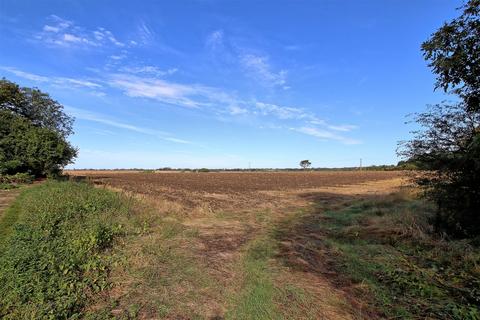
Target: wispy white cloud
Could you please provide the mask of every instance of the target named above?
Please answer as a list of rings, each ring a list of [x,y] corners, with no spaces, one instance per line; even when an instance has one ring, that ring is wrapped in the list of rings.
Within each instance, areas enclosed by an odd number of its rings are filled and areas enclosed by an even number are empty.
[[[100,80],[93,81],[84,79],[75,79],[63,77],[47,77],[25,72],[9,67],[0,67],[0,70],[4,70],[24,78],[34,81],[50,83],[58,86],[87,88],[94,92],[105,85],[121,90],[124,94],[130,97],[146,98],[172,105],[197,109],[212,116],[222,118],[228,117],[246,120],[256,118],[261,121],[259,126],[273,128],[289,128],[294,131],[325,140],[334,140],[346,144],[355,144],[360,142],[342,135],[358,127],[348,124],[332,124],[303,108],[281,105],[253,100],[245,100],[218,88],[195,84],[181,84],[145,74],[157,74],[162,75],[175,73],[175,69],[164,71],[151,66],[140,67],[124,68],[124,73],[107,74]],[[168,133],[134,126],[107,118],[103,116],[97,116],[90,113],[82,113],[78,117],[87,120],[99,122],[104,124],[145,134],[158,136],[164,140],[179,143],[190,143],[187,141],[174,137],[166,136]]]
[[[87,80],[78,79],[62,77],[55,77],[51,78],[51,80],[54,84],[62,86],[71,85],[75,86],[76,87],[84,87],[92,89],[99,88],[103,87],[100,84]]]
[[[137,25],[136,30],[136,34],[135,39],[130,41],[129,44],[131,46],[146,46],[153,47],[157,50],[162,51],[165,53],[174,55],[179,56],[185,55],[180,51],[173,47],[165,43],[159,34],[145,21],[141,20]]]
[[[182,84],[153,77],[119,73],[109,75],[108,84],[113,87],[122,90],[127,96],[134,97],[150,98],[160,102],[190,108],[205,108],[216,113],[222,113],[223,109],[233,105],[239,101],[235,98],[219,89],[207,86],[196,84]]]
[[[175,74],[178,70],[177,68],[161,69],[155,66],[148,65],[145,65],[141,66],[126,66],[119,68],[119,71],[127,73],[138,74],[148,75],[156,77],[162,77],[171,75]]]
[[[131,97],[141,97],[154,99],[161,102],[186,107],[199,107],[204,104],[203,102],[190,98],[196,95],[198,98],[202,91],[201,87],[193,85],[186,85],[169,82],[161,79],[146,77],[141,77],[125,74],[115,74],[110,76],[109,83],[111,86],[122,90],[127,95]]]
[[[173,137],[170,133],[163,131],[137,126],[123,122],[112,119],[104,115],[69,106],[66,106],[65,108],[67,112],[76,118],[79,119],[95,122],[110,126],[143,134],[153,136],[162,140],[176,143],[185,144],[191,144],[191,142],[189,141]]]
[[[112,32],[102,27],[100,27],[94,30],[87,30],[87,29],[76,25],[73,21],[64,19],[56,15],[52,15],[47,18],[48,22],[43,28],[41,32],[37,33],[34,37],[36,40],[48,45],[63,47],[98,47],[108,45],[113,45],[117,47],[123,47],[126,45],[117,39]]]
[[[93,35],[96,40],[100,42],[109,42],[119,47],[123,47],[126,45],[122,42],[118,41],[116,37],[114,36],[112,32],[100,26],[97,30],[93,31]]]
[[[233,105],[235,106],[231,106],[229,109],[230,114],[235,116],[236,115],[244,115],[249,113],[248,109],[237,106]]]
[[[337,131],[346,132],[348,132],[357,129],[358,127],[354,125],[345,124],[339,125],[332,125],[326,122],[325,120],[315,118],[308,122],[310,123],[310,124],[323,126],[328,128],[329,129]]]
[[[45,82],[49,81],[49,78],[31,73],[25,72],[12,67],[2,67],[4,66],[0,67],[0,70],[3,70],[15,75],[16,76],[29,80],[39,82]]]
[[[79,79],[64,77],[49,77],[35,74],[22,71],[12,67],[8,67],[0,66],[0,70],[3,70],[22,78],[33,81],[49,83],[56,86],[67,87],[82,87],[92,89],[97,89],[102,87],[101,85],[92,81],[83,79]]]
[[[315,117],[307,112],[303,109],[299,108],[282,106],[260,102],[256,102],[255,105],[259,113],[263,115],[272,115],[280,119],[295,119],[299,120],[304,119],[315,119]]]
[[[285,70],[281,70],[277,72],[273,71],[273,69],[269,61],[269,56],[264,56],[252,54],[245,54],[240,56],[240,61],[242,65],[251,77],[255,79],[259,82],[266,86],[270,87],[274,87],[279,86],[285,89],[289,89],[286,85],[287,71]]]
[[[48,25],[44,25],[43,30],[45,32],[54,32],[56,33],[60,31],[61,30],[60,27],[56,27]]]
[[[215,30],[208,35],[205,42],[206,47],[210,49],[215,50],[223,45],[224,38],[224,34],[223,30]]]
[[[113,87],[120,89],[128,96],[154,99],[160,102],[184,107],[197,108],[215,115],[238,117],[239,116],[264,117],[269,121],[274,120],[285,122],[294,122],[300,125],[293,130],[319,138],[338,141],[347,144],[355,144],[359,141],[342,136],[339,132],[345,133],[358,128],[353,125],[339,125],[331,124],[312,113],[302,108],[285,106],[257,101],[245,100],[216,88],[194,84],[189,85],[176,83],[162,79],[125,74],[113,74],[107,82]]]
[[[221,66],[224,70],[226,66],[238,68],[242,73],[247,75],[251,79],[255,80],[259,84],[264,87],[273,88],[278,87],[286,90],[290,88],[287,83],[287,79],[288,71],[283,69],[279,70],[273,66],[269,55],[265,53],[259,54],[257,50],[244,46],[226,35],[225,31],[221,30],[215,30],[208,34],[205,39],[205,48],[209,50],[216,62],[222,62]]]
[[[155,41],[156,35],[154,31],[147,25],[145,21],[140,21],[140,22],[137,27],[138,41],[136,42],[139,42],[143,44],[150,44]]]
[[[324,129],[312,127],[300,127],[298,128],[290,128],[290,130],[296,131],[304,134],[318,138],[324,140],[335,140],[348,145],[359,144],[361,143],[361,141],[345,137]]]
[[[116,55],[111,55],[109,58],[113,60],[119,61],[124,59],[128,56],[124,54],[118,54]]]

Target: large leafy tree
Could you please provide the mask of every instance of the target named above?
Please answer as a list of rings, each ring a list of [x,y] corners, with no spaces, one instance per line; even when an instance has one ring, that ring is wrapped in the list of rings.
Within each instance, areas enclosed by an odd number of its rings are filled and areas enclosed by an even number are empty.
[[[416,178],[416,183],[424,188],[426,195],[438,205],[436,225],[442,230],[452,235],[462,237],[472,237],[480,234],[480,107],[479,103],[480,93],[480,0],[470,0],[464,6],[462,15],[443,26],[422,45],[424,56],[437,77],[436,87],[456,96],[457,102],[440,104],[432,106],[425,112],[416,115],[415,121],[423,128],[414,132],[414,139],[401,143],[400,154],[405,158],[420,164],[422,168],[428,170]]]
[[[43,92],[36,88],[21,87],[15,83],[2,78],[0,81],[0,110],[6,110],[26,118],[32,122],[36,126],[50,129],[57,132],[65,138],[72,133],[73,118],[67,115],[63,110],[63,106],[51,98],[48,94]]]
[[[0,79],[0,174],[13,174],[19,172],[27,172],[38,176],[58,173],[61,169],[72,161],[77,156],[77,151],[66,139],[72,132],[73,119],[63,112],[63,106],[54,100],[47,94],[35,88],[25,88],[5,79]]]
[[[23,117],[4,110],[0,112],[0,174],[12,174],[20,172],[26,172],[38,176],[56,174],[65,166],[70,163],[77,153],[77,150],[69,144],[61,134],[48,128],[43,128],[33,125],[31,121]]]

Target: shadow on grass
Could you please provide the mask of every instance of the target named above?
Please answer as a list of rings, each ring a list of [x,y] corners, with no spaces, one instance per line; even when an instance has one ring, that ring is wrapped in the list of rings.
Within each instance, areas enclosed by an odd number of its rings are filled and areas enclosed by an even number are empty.
[[[414,319],[437,318],[460,319],[479,319],[480,294],[478,288],[480,284],[478,266],[480,251],[467,243],[455,241],[447,241],[435,235],[429,221],[433,214],[432,207],[407,192],[401,192],[383,196],[378,195],[350,196],[327,193],[307,193],[302,196],[313,203],[311,210],[301,213],[289,220],[283,222],[278,226],[275,236],[280,245],[279,257],[285,265],[297,271],[314,274],[326,280],[343,292],[350,303],[353,314],[360,318],[407,318]]]

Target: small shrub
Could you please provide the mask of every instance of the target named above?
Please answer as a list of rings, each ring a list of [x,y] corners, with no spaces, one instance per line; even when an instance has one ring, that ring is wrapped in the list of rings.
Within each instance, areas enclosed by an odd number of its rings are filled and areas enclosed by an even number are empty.
[[[0,175],[0,183],[3,184],[28,184],[33,182],[34,178],[33,176],[27,173],[17,173],[13,175]]]

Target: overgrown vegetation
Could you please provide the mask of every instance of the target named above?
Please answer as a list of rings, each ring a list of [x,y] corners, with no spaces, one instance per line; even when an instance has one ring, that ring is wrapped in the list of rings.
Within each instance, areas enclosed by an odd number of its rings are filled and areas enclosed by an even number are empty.
[[[424,201],[416,199],[407,193],[400,193],[388,197],[353,202],[341,209],[325,207],[319,204],[317,213],[304,217],[288,232],[299,232],[305,228],[322,237],[322,241],[308,240],[305,244],[305,252],[318,252],[317,257],[304,258],[322,266],[312,266],[330,274],[329,278],[337,285],[341,285],[343,289],[367,304],[366,309],[382,318],[423,319],[429,318],[442,319],[480,319],[480,250],[466,240],[446,241],[433,232],[431,221],[434,217],[434,209]]]
[[[7,319],[74,319],[82,316],[84,307],[94,295],[109,288],[108,273],[113,259],[109,251],[117,237],[124,234],[131,210],[128,202],[117,194],[82,183],[64,182],[48,182],[42,185],[26,189],[9,209],[5,212],[0,223],[0,294],[0,317]]]
[[[422,45],[424,56],[437,78],[435,87],[454,95],[457,102],[436,104],[424,112],[416,115],[415,120],[423,129],[414,132],[414,138],[402,144],[399,153],[406,159],[418,163],[428,171],[415,179],[416,183],[425,190],[425,195],[437,204],[436,224],[437,228],[455,237],[474,237],[480,235],[480,46],[478,45],[480,36],[480,0],[470,0],[463,7],[461,16],[444,25]]]
[[[29,184],[33,182],[34,178],[35,177],[27,173],[17,173],[13,175],[0,175],[0,190],[5,190],[17,188],[19,185],[24,184]]]

